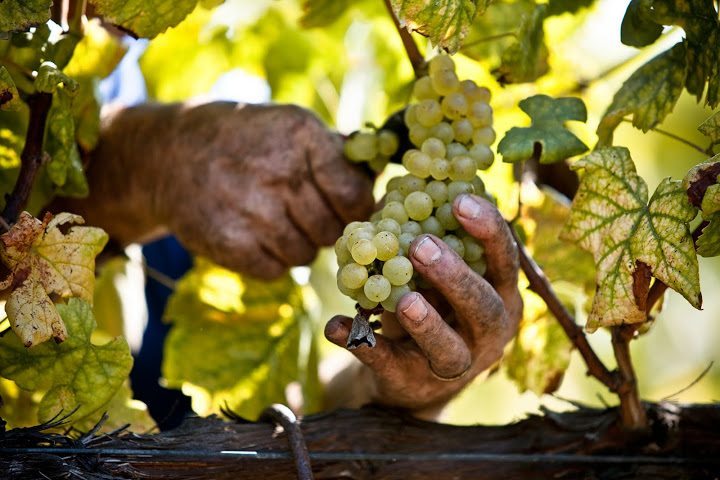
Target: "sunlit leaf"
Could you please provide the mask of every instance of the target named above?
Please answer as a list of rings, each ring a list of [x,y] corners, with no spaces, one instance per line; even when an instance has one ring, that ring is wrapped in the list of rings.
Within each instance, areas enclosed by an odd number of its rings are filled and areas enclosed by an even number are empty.
[[[137,37],[152,38],[163,32],[169,27],[173,27],[182,21],[187,15],[191,13],[197,4],[197,0],[90,0],[97,13],[110,23],[117,25]]]
[[[35,81],[35,87],[39,92],[52,93],[57,92],[60,87],[71,96],[77,90],[78,86],[77,82],[69,77],[56,67],[55,63],[49,62],[43,62],[39,67]]]
[[[85,432],[93,429],[104,414],[108,415],[97,433],[108,433],[124,427],[128,431],[138,433],[148,433],[157,427],[144,402],[133,399],[133,393],[127,378],[109,401],[109,402],[97,409],[95,413],[78,422],[73,422],[73,426],[77,431]]]
[[[690,169],[683,181],[683,186],[691,203],[701,209],[702,219],[708,222],[697,240],[697,253],[703,256],[708,257],[720,255],[720,163],[715,156],[707,162],[699,164]]]
[[[402,24],[412,31],[416,31],[430,38],[432,43],[453,53],[459,48],[477,14],[481,14],[487,7],[488,0],[438,0],[434,1],[420,0],[391,0],[391,4],[396,15]]]
[[[524,99],[519,104],[520,108],[532,119],[531,127],[514,127],[509,130],[498,145],[498,152],[502,155],[505,162],[519,162],[535,157],[542,163],[554,163],[587,151],[588,147],[565,127],[565,121],[586,121],[587,113],[584,103],[578,98],[570,97],[554,99],[545,95],[537,95]]]
[[[702,134],[710,138],[713,143],[716,143],[720,141],[720,112],[716,112],[705,120],[700,125],[698,129]]]
[[[587,326],[590,331],[603,326],[642,322],[646,319],[647,295],[651,275],[680,293],[696,308],[700,308],[702,302],[700,292],[697,260],[688,224],[696,215],[697,211],[689,202],[681,182],[665,179],[659,186],[648,203],[647,184],[637,174],[628,150],[620,147],[599,149],[575,163],[573,168],[586,170],[574,200],[570,217],[562,233],[562,238],[576,242],[594,255],[597,271],[597,289]]]
[[[180,388],[193,397],[193,409],[201,414],[216,411],[226,404],[234,411],[248,418],[254,418],[271,402],[285,402],[285,386],[295,380],[306,387],[311,385],[310,379],[315,366],[309,364],[311,339],[308,320],[302,301],[301,291],[288,276],[270,283],[249,279],[199,259],[195,267],[178,282],[165,314],[173,324],[165,344],[163,364],[163,375],[170,386]],[[310,399],[318,392],[306,389],[303,393]]]
[[[662,34],[663,26],[655,22],[652,18],[648,8],[651,4],[643,0],[631,0],[628,6],[621,25],[621,39],[622,43],[629,46],[640,47],[652,44]]]
[[[4,66],[0,66],[0,110],[18,110],[20,107],[20,102],[19,93],[10,74]]]
[[[127,50],[118,38],[110,34],[106,29],[102,27],[98,19],[93,19],[85,23],[83,37],[76,46],[72,58],[63,70],[65,74],[73,78],[93,76],[103,78],[109,75],[115,69]]]
[[[501,84],[531,82],[546,74],[549,68],[548,61],[548,49],[545,43],[544,21],[547,16],[547,5],[538,5],[529,15],[524,18],[516,37],[516,41],[503,52],[501,64],[493,73]]]
[[[0,3],[0,32],[23,31],[30,27],[42,24],[48,21],[50,17],[50,8],[52,4],[52,0],[5,0]]]
[[[337,20],[348,8],[353,3],[349,0],[306,0],[303,5],[304,13],[300,21],[301,25],[306,28],[314,28],[327,26]]]
[[[686,76],[685,57],[685,47],[682,43],[678,43],[672,48],[660,54],[641,67],[630,76],[616,93],[611,104],[601,120],[597,130],[600,145],[608,145],[612,143],[613,132],[626,115],[632,115],[632,124],[644,132],[648,131],[662,121],[673,109],[682,91]]]
[[[69,414],[74,411],[71,421],[78,421],[94,413],[109,402],[126,379],[132,365],[132,358],[125,339],[117,338],[103,345],[93,345],[89,338],[96,325],[89,304],[82,300],[73,298],[65,305],[56,305],[68,332],[68,340],[60,344],[48,342],[27,350],[15,335],[6,335],[0,339],[0,375],[14,381],[23,389],[46,392],[40,402],[37,421],[45,422],[59,414]]]

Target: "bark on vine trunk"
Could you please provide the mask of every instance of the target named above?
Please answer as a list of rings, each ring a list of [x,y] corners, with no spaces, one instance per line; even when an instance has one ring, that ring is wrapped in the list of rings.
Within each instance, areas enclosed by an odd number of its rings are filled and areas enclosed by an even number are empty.
[[[320,479],[536,479],[540,478],[645,479],[717,478],[720,473],[720,405],[648,405],[651,431],[641,436],[619,429],[616,410],[581,409],[570,413],[546,412],[511,425],[460,427],[419,421],[396,411],[374,408],[341,411],[307,417],[302,421],[302,430],[309,448],[315,478]],[[43,438],[36,432],[11,431],[0,435],[0,477],[13,479],[45,478],[198,479],[295,479],[294,463],[289,453],[286,435],[267,423],[230,423],[214,418],[188,420],[179,429],[154,435],[136,435],[102,436],[73,441]],[[88,449],[91,455],[44,452],[22,453],[17,449],[48,444]],[[252,451],[281,458],[254,459],[231,454],[220,455],[220,451]],[[122,453],[116,449],[133,449],[133,454]]]

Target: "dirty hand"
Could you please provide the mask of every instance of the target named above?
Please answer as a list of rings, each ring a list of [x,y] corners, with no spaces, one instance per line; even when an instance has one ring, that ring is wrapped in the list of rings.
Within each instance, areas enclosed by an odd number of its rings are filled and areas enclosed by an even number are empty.
[[[103,117],[100,143],[92,154],[87,174],[91,193],[89,198],[81,200],[64,200],[52,207],[67,209],[83,215],[88,223],[102,227],[121,244],[147,240],[162,233],[171,232],[194,254],[205,256],[226,267],[264,279],[278,277],[291,266],[310,263],[320,246],[331,245],[349,221],[368,218],[373,206],[370,177],[343,158],[341,136],[328,131],[317,118],[307,111],[295,106],[258,106],[216,102],[203,104],[144,105],[123,109]]]
[[[357,383],[367,392],[366,400],[420,411],[440,408],[477,376],[499,360],[506,344],[515,334],[522,312],[522,301],[517,287],[518,275],[518,258],[516,246],[507,225],[498,211],[489,201],[473,195],[461,195],[454,201],[453,212],[466,231],[481,242],[485,250],[488,268],[484,278],[472,271],[455,252],[434,235],[420,235],[409,247],[409,256],[414,268],[434,289],[428,291],[407,293],[399,302],[395,314],[384,313],[382,319],[382,334],[376,334],[377,344],[373,349],[363,345],[350,351],[366,366],[357,374],[362,376]],[[344,347],[352,322],[348,317],[336,316],[326,325],[325,335],[331,342]]]

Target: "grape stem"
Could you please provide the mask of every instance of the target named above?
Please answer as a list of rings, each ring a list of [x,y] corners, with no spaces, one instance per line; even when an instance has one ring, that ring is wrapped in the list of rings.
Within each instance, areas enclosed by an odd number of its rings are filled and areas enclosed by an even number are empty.
[[[427,65],[410,32],[405,28],[401,26],[399,21],[393,10],[390,0],[385,0],[385,4],[388,12],[391,17],[396,28],[399,34],[408,57],[410,61],[416,78],[419,78],[427,74]]]

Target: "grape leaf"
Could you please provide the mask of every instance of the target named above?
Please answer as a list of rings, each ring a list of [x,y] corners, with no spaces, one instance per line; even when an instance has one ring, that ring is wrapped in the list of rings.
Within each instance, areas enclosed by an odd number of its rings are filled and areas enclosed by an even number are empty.
[[[503,52],[501,64],[493,73],[500,84],[531,82],[548,72],[548,49],[545,43],[544,21],[547,16],[547,5],[537,5],[533,11],[525,17],[516,36],[516,40]]]
[[[88,415],[83,419],[72,423],[75,430],[82,432],[87,432],[94,428],[103,415],[108,415],[97,433],[108,433],[120,429],[133,432],[149,432],[156,428],[156,424],[150,415],[147,406],[142,402],[133,398],[133,393],[127,378],[109,401],[109,402],[101,406],[92,414]]]
[[[645,132],[657,125],[671,112],[681,93],[686,78],[685,47],[683,43],[678,43],[673,47],[657,56],[641,67],[630,76],[616,93],[611,104],[603,116],[597,128],[597,133],[600,145],[612,145],[613,132],[625,116],[632,114],[632,122],[634,126]]]
[[[707,217],[708,223],[703,229],[702,233],[697,240],[697,253],[705,257],[712,257],[720,255],[720,213],[716,213]]]
[[[10,270],[8,277],[2,281],[0,289],[12,288],[6,307],[11,326],[24,345],[28,347],[41,343],[52,337],[59,343],[67,338],[65,327],[55,311],[50,295],[57,295],[64,298],[74,296],[92,302],[94,279],[94,260],[107,241],[107,235],[100,228],[72,226],[65,234],[58,228],[64,224],[83,223],[82,217],[62,212],[53,218],[48,214],[42,223],[24,211],[9,231],[0,237],[0,258]]]
[[[306,28],[313,28],[324,27],[336,21],[348,8],[351,4],[350,0],[306,0],[303,5],[304,13],[300,20],[300,24]]]
[[[52,106],[48,114],[47,137],[45,147],[51,161],[47,164],[46,173],[53,184],[58,187],[57,193],[65,196],[82,197],[88,195],[89,189],[76,140],[75,121],[72,110],[74,99],[62,91],[53,96]],[[83,141],[86,145],[90,142],[96,141],[98,137],[93,137],[84,130],[83,135]]]
[[[285,402],[285,386],[291,382],[298,381],[305,387],[311,386],[316,367],[311,361],[312,335],[300,288],[287,276],[275,282],[262,282],[246,278],[198,258],[195,267],[179,281],[167,307],[165,317],[174,323],[164,346],[163,374],[169,386],[180,388],[192,397],[195,411],[202,414],[211,412],[226,404],[234,411],[247,418],[254,418],[271,402]],[[306,388],[304,392],[307,404],[318,392]]]
[[[83,37],[77,45],[69,62],[62,71],[71,78],[86,77],[96,77],[103,78],[108,76],[115,68],[123,57],[127,49],[122,44],[118,38],[110,34],[100,23],[99,19],[93,19],[85,23]]]
[[[197,6],[197,0],[89,0],[95,8],[97,13],[110,23],[117,25],[136,37],[152,38],[163,32],[169,27],[173,27],[180,23]]]
[[[701,234],[697,239],[697,253],[705,257],[710,257],[720,255],[720,162],[717,155],[707,162],[697,165],[690,169],[683,181],[683,186],[686,191],[690,202],[701,210],[702,218],[709,223],[703,229]]]
[[[19,109],[21,101],[19,97],[19,93],[15,84],[10,74],[5,67],[0,65],[0,110],[6,110],[15,111]]]
[[[420,0],[390,0],[394,12],[401,24],[411,31],[415,31],[429,38],[434,45],[447,50],[451,54],[456,52],[460,47],[469,30],[476,16],[483,13],[487,7],[488,0],[438,0],[434,1]]]
[[[39,25],[47,22],[50,18],[50,8],[52,4],[52,0],[5,0],[0,3],[0,32],[20,32],[26,30],[30,27]]]
[[[573,346],[560,325],[548,311],[542,300],[531,292],[523,293],[524,307],[524,317],[521,322],[511,350],[504,360],[508,377],[514,381],[521,392],[529,390],[538,395],[552,393],[560,387],[564,374],[570,364],[570,356]]]
[[[54,63],[47,61],[41,64],[38,70],[35,80],[35,87],[40,92],[51,93],[55,93],[62,87],[63,92],[67,92],[68,96],[72,96],[77,90],[78,86],[77,82],[69,77],[57,68]]]
[[[589,148],[563,125],[568,121],[586,121],[587,113],[584,103],[580,99],[572,97],[554,98],[544,95],[536,95],[520,101],[519,106],[532,120],[530,127],[514,127],[509,130],[498,145],[498,151],[503,157],[503,161],[513,163],[527,160],[536,155],[541,163],[554,163],[584,152]]]
[[[48,342],[27,350],[17,337],[8,334],[0,339],[0,375],[16,382],[19,387],[27,390],[46,391],[39,405],[38,420],[44,423],[59,414],[68,414],[73,411],[72,420],[78,421],[94,413],[109,402],[126,379],[132,365],[132,359],[127,343],[119,337],[103,345],[94,345],[90,339],[95,324],[90,305],[83,300],[72,297],[66,305],[57,305],[57,309],[68,331],[68,340],[60,344]]]
[[[561,238],[575,242],[593,254],[597,270],[596,276],[597,290],[586,327],[590,332],[602,326],[642,322],[646,320],[647,295],[651,275],[683,295],[695,308],[700,308],[702,302],[699,284],[698,262],[688,224],[696,215],[696,208],[690,204],[681,182],[668,179],[663,180],[648,203],[648,189],[643,179],[638,176],[628,150],[621,147],[600,148],[574,164],[573,169],[586,169],[573,203],[570,217],[561,234]]]
[[[698,130],[704,135],[710,138],[710,140],[714,143],[720,142],[720,112],[716,112],[705,120],[699,125]]]
[[[631,0],[622,21],[621,28],[621,39],[622,43],[629,46],[640,47],[652,44],[659,38],[663,30],[663,26],[654,21],[649,11],[650,4],[643,0]]]

